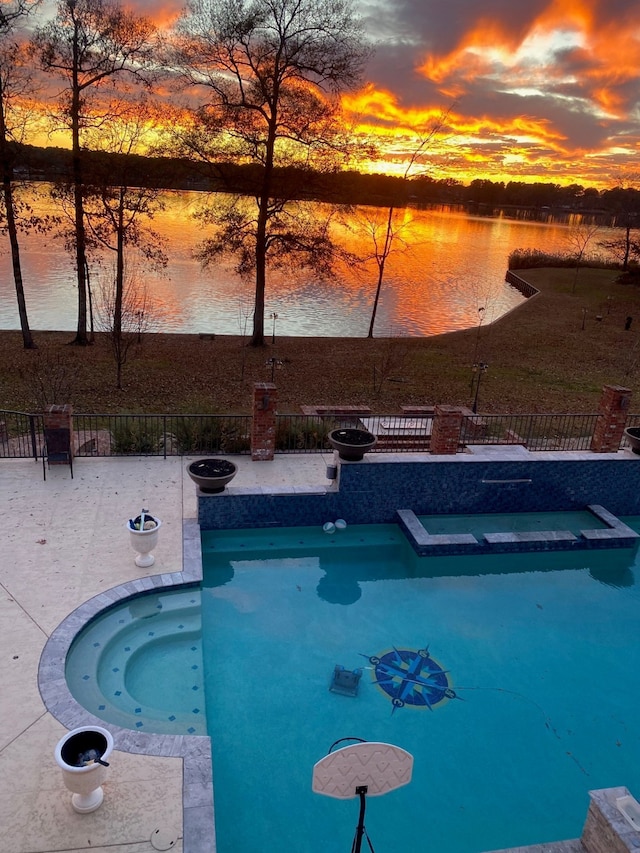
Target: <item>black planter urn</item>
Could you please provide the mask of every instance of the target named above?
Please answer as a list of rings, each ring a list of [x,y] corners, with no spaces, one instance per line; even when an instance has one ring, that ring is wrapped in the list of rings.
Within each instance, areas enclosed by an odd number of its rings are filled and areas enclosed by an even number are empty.
[[[237,472],[237,465],[229,460],[218,458],[203,458],[189,464],[187,470],[190,477],[203,493],[210,494],[219,493],[223,491],[228,483],[233,479]]]
[[[361,461],[365,453],[370,450],[375,446],[377,440],[375,436],[367,430],[356,428],[342,428],[332,430],[327,437],[330,444],[338,453],[340,459],[346,461]]]

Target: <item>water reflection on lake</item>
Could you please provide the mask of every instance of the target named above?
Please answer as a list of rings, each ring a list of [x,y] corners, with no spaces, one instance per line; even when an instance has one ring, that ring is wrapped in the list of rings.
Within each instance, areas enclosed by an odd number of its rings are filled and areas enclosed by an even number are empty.
[[[567,226],[484,218],[437,210],[398,211],[404,226],[401,235],[408,248],[394,253],[388,258],[375,330],[375,335],[412,336],[431,335],[476,326],[479,307],[486,306],[484,322],[495,320],[524,300],[519,293],[504,282],[509,253],[516,248],[536,248],[548,251],[569,251]],[[251,330],[253,285],[234,274],[231,261],[202,270],[191,254],[194,246],[207,234],[190,218],[202,197],[196,192],[165,193],[166,208],[151,224],[166,240],[170,265],[161,274],[145,268],[145,261],[138,262],[139,273],[146,281],[155,316],[153,331],[199,333],[242,334]],[[362,337],[367,333],[377,278],[375,263],[363,269],[343,268],[337,281],[321,281],[305,270],[270,273],[267,286],[265,317],[277,313],[277,335]],[[31,329],[75,330],[77,305],[73,259],[52,236],[28,235],[21,238],[23,276]],[[19,324],[7,237],[3,238],[0,260],[0,329],[18,329]],[[338,238],[363,255],[372,252],[371,239],[350,229],[335,227]],[[386,221],[387,210],[367,207],[366,216]],[[92,269],[92,285],[96,290],[100,276],[109,275],[106,267],[101,270]],[[267,319],[266,330],[271,331],[271,321]]]

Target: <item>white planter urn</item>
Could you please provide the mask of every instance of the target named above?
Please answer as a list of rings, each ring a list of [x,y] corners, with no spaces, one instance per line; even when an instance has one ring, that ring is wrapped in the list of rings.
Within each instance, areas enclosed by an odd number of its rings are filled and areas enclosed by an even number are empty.
[[[109,731],[99,726],[85,726],[70,731],[59,741],[55,749],[55,759],[62,772],[64,784],[72,794],[71,800],[74,811],[81,814],[93,812],[102,804],[104,796],[102,785],[105,781],[109,766],[107,760],[114,747],[113,737]]]
[[[149,515],[147,510],[142,510],[141,514],[135,519],[131,519],[126,523],[130,534],[131,546],[137,553],[135,560],[137,567],[147,568],[155,564],[155,559],[152,553],[158,543],[158,533],[162,523],[157,517]]]

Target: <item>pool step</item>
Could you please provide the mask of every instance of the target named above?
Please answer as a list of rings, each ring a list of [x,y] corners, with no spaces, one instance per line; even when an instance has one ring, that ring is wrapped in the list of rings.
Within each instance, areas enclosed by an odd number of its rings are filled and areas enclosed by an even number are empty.
[[[181,593],[153,594],[132,599],[129,603],[113,609],[89,626],[83,637],[81,646],[72,649],[68,657],[66,674],[69,686],[76,699],[97,717],[125,728],[162,734],[206,734],[203,663],[202,658],[200,593],[191,589]],[[159,686],[161,701],[157,702],[150,697],[146,702],[147,690],[138,688],[140,675],[148,688],[149,679]],[[133,693],[141,692],[141,697],[131,694],[131,673],[135,673]],[[176,693],[175,684],[182,688]],[[163,663],[165,654],[169,663]]]

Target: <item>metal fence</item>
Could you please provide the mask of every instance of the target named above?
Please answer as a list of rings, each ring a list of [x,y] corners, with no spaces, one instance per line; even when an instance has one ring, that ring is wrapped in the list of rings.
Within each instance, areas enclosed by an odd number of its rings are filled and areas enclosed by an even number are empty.
[[[173,456],[203,454],[237,454],[250,453],[251,419],[250,415],[135,415],[91,414],[73,413],[73,436],[74,457],[144,456]],[[42,415],[31,415],[15,412],[0,412],[0,457],[22,458],[42,456],[44,443],[44,427]]]
[[[12,411],[0,411],[0,458],[27,458],[32,457],[37,459],[40,453],[42,424],[41,416]]]
[[[465,444],[521,445],[532,451],[557,450],[589,450],[598,417],[596,414],[528,414],[526,415],[484,415],[464,418],[460,441]]]
[[[288,415],[276,415],[276,425],[275,448],[276,453],[311,453],[332,451],[327,439],[328,434],[331,430],[340,426],[355,425],[357,420],[332,416],[321,416],[290,414]]]
[[[91,415],[74,413],[73,417],[76,451],[77,456],[174,456],[200,454],[241,454],[250,452],[251,417],[247,415]]]
[[[275,446],[276,452],[289,453],[310,453],[332,451],[327,436],[331,430],[348,427],[359,427],[367,430],[376,436],[377,442],[371,452],[390,452],[427,451],[429,447],[433,418],[428,416],[378,415],[276,415],[276,437]]]
[[[214,454],[247,454],[251,452],[251,415],[182,415],[88,414],[74,413],[74,455],[78,457],[209,455]],[[332,429],[349,426],[363,427],[374,433],[378,440],[372,452],[429,451],[433,418],[429,415],[284,415],[276,415],[275,453],[315,453],[332,451],[326,436]],[[532,451],[557,450],[589,450],[598,414],[567,414],[469,415],[463,418],[459,445],[521,445]],[[38,458],[42,456],[44,441],[43,415],[0,410],[0,458]],[[640,426],[640,414],[629,414],[627,426]],[[624,437],[620,447],[628,447]]]

